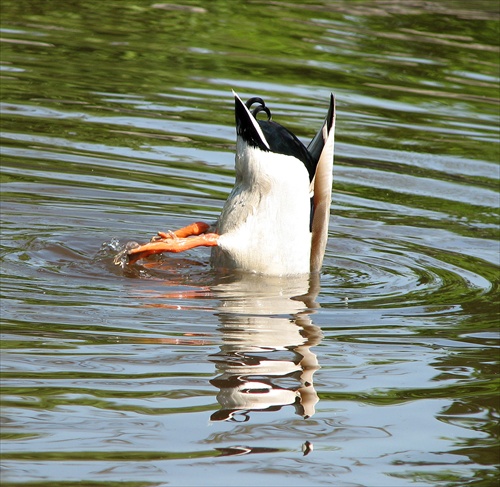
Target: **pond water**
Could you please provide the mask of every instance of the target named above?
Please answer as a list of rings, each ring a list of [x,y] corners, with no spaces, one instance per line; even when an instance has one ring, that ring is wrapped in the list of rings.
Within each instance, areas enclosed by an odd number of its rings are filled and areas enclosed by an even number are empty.
[[[3,0],[1,22],[2,180],[2,485],[255,486],[496,486],[498,462],[499,160],[499,14],[497,1],[414,1],[372,0],[239,2],[219,0],[173,4],[139,0],[111,2]],[[321,278],[284,279],[223,273],[208,266],[209,249],[162,256],[124,269],[113,264],[114,255],[130,240],[145,242],[159,230],[174,229],[198,220],[214,222],[233,184],[235,138],[232,88],[243,97],[263,96],[276,119],[307,142],[318,129],[325,117],[330,91],[336,94],[338,110],[333,194],[328,245]]]

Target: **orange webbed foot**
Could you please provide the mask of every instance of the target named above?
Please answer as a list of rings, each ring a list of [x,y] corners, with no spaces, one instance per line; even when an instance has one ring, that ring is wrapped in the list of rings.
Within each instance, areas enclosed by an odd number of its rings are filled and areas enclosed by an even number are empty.
[[[219,234],[213,233],[204,233],[210,228],[209,224],[202,222],[196,222],[173,232],[158,232],[158,235],[152,238],[150,242],[142,245],[132,243],[127,245],[127,248],[118,255],[115,259],[115,263],[122,264],[122,258],[125,254],[129,264],[132,264],[151,255],[166,252],[182,252],[200,246],[214,246],[218,245]]]

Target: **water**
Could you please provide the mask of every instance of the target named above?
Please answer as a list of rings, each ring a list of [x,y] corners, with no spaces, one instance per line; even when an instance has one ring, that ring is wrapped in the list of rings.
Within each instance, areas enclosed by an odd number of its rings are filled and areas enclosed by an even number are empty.
[[[496,486],[498,459],[498,291],[499,283],[498,6],[494,1],[396,2],[371,0],[324,2],[185,2],[183,7],[147,2],[2,2],[2,322],[3,354],[2,485],[193,485]],[[232,88],[244,98],[258,94],[272,107],[274,118],[308,141],[322,123],[332,90],[338,99],[337,139],[329,241],[321,280],[265,278],[221,273],[209,268],[207,248],[164,257],[125,270],[112,264],[114,255],[128,240],[146,241],[158,230],[175,229],[197,220],[214,221],[233,184],[234,138]]]

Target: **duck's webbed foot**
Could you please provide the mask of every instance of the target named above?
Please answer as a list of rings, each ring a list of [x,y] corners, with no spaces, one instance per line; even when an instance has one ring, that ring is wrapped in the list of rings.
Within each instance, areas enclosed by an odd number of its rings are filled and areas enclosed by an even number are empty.
[[[214,246],[218,245],[219,234],[213,233],[204,233],[211,228],[209,224],[202,222],[196,222],[175,231],[160,232],[149,241],[151,242],[141,245],[131,241],[124,250],[117,255],[114,260],[115,264],[122,265],[125,256],[128,264],[132,264],[151,255],[166,252],[181,252],[199,246]]]

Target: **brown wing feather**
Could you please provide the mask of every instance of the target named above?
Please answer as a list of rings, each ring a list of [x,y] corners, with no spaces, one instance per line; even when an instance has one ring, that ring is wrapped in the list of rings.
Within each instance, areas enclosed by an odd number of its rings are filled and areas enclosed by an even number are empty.
[[[312,242],[310,264],[310,268],[311,272],[318,272],[321,270],[328,237],[328,228],[330,216],[331,196],[332,192],[333,172],[334,144],[335,118],[335,100],[332,94],[330,108],[328,116],[321,129],[324,145],[320,155],[313,183],[314,194],[313,199],[314,210],[312,224]]]

